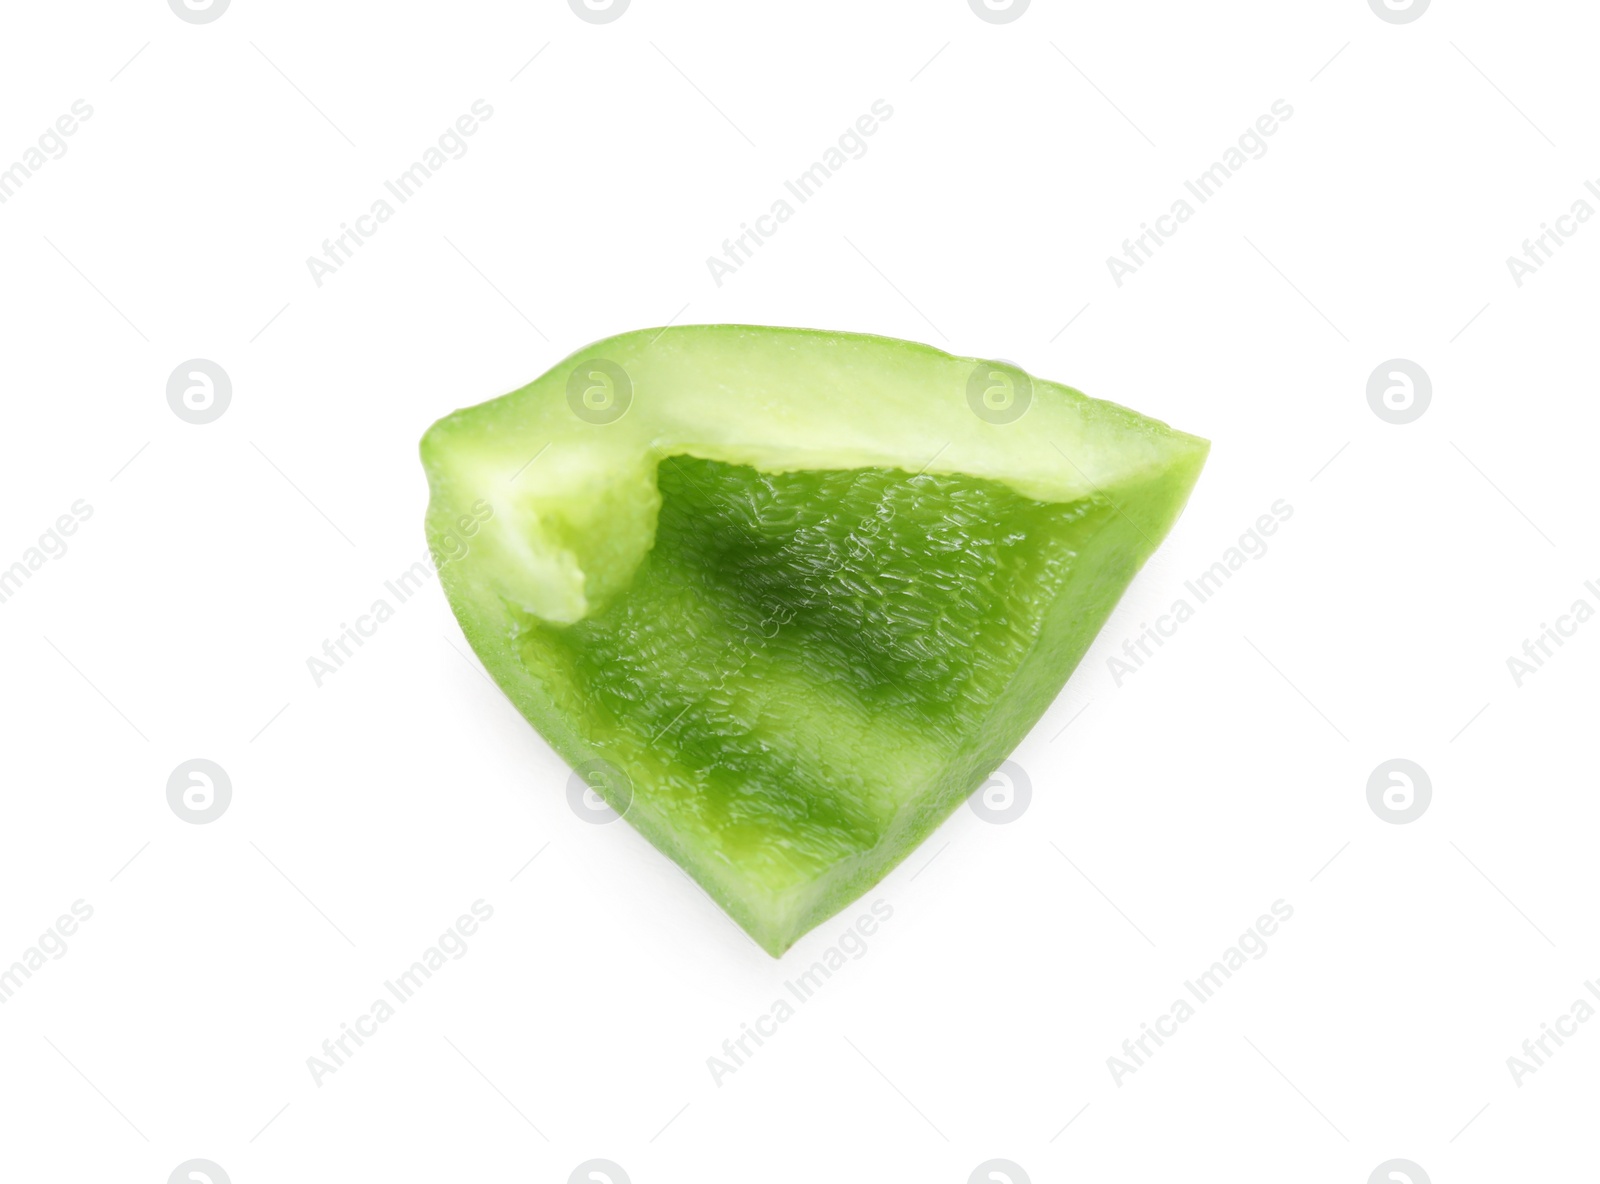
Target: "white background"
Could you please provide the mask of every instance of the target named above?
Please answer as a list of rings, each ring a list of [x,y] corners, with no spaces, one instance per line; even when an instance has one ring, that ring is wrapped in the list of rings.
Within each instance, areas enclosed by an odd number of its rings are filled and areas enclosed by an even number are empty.
[[[1116,5],[1038,1],[1014,24],[986,24],[961,0],[789,5],[639,0],[614,24],[587,24],[557,0],[448,5],[236,1],[214,24],[185,24],[161,1],[8,5],[0,38],[0,168],[82,98],[95,114],[0,210],[1,567],[15,561],[79,498],[94,515],[0,610],[6,757],[0,848],[0,965],[10,964],[78,898],[95,914],[0,1010],[0,1178],[163,1182],[181,1160],[210,1158],[236,1182],[479,1179],[558,1181],[595,1156],[649,1181],[961,1180],[1001,1156],[1038,1181],[1192,1179],[1351,1182],[1402,1156],[1439,1182],[1582,1177],[1591,1172],[1600,1024],[1589,1024],[1518,1087],[1505,1063],[1596,976],[1593,723],[1600,624],[1589,623],[1519,689],[1505,662],[1600,577],[1593,527],[1595,223],[1518,288],[1504,263],[1597,179],[1591,5],[1439,0],[1414,24],[1385,23],[1363,2]],[[432,584],[318,689],[305,662],[424,552],[418,438],[435,417],[516,387],[593,338],[670,321],[790,324],[883,333],[1016,363],[1215,441],[1191,506],[1016,759],[1035,787],[1029,812],[1003,827],[962,809],[879,888],[775,963],[629,828],[581,824],[565,799],[566,769],[483,675]],[[305,1063],[478,898],[495,917],[345,1068],[315,1084]],[[717,287],[704,262],[881,97],[894,116],[746,267]],[[876,899],[894,918],[738,1072],[715,1086],[705,1062]],[[1104,262],[1281,98],[1294,117],[1142,270],[1118,287]],[[1105,1063],[1278,898],[1294,919],[1139,1071],[1116,1085]],[[319,289],[305,263],[480,98],[495,112],[454,160]],[[1280,498],[1292,520],[1121,687],[1106,662]],[[186,424],[166,406],[167,375],[196,356],[226,368],[234,399],[214,424]],[[189,826],[166,803],[168,773],[195,756],[226,768],[234,798],[217,822]],[[1393,756],[1426,768],[1434,800],[1418,822],[1392,826],[1367,806],[1367,776]],[[1368,374],[1390,357],[1415,359],[1434,383],[1427,413],[1396,427],[1367,406]]]

